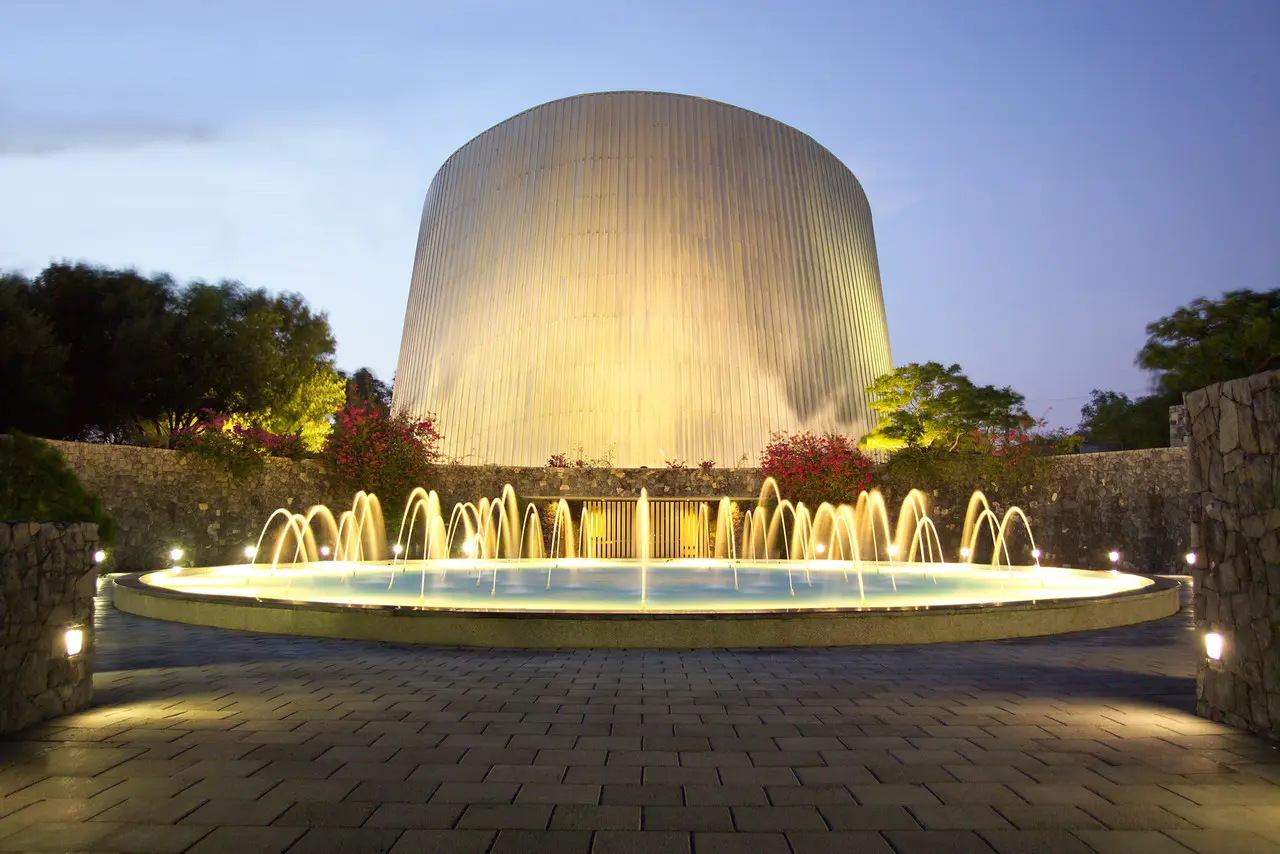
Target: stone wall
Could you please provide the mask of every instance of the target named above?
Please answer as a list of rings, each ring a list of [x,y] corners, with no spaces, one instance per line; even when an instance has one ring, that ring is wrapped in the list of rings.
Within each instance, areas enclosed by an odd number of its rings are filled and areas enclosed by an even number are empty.
[[[255,543],[268,516],[280,506],[297,510],[333,500],[320,467],[315,462],[272,459],[242,481],[191,454],[154,448],[51,441],[88,492],[97,495],[117,528],[104,571],[138,571],[156,569],[171,564],[167,553],[176,545],[184,549],[184,565],[215,565],[242,561],[245,545]]]
[[[322,502],[336,510],[349,505],[351,496],[331,496],[317,463],[268,460],[263,469],[241,482],[188,454],[156,449],[54,442],[86,488],[99,496],[118,529],[107,570],[138,571],[167,566],[169,548],[179,544],[186,552],[184,563],[203,565],[241,561],[245,545],[255,542],[268,515],[279,506],[298,511]],[[1181,571],[1189,540],[1185,451],[1176,448],[1054,457],[1044,487],[1016,499],[1030,517],[1043,561],[1086,568],[1108,568],[1107,552],[1115,548],[1122,553],[1122,568],[1149,573]],[[644,487],[653,498],[754,498],[763,480],[760,469],[685,469],[531,468],[484,466],[446,466],[438,468],[430,486],[439,492],[446,509],[457,501],[497,495],[510,482],[521,497],[533,499],[603,497],[635,498]],[[960,527],[969,491],[932,496],[940,527]],[[403,508],[385,508],[390,515]]]
[[[1199,665],[1197,703],[1200,715],[1280,738],[1280,370],[1216,385],[1185,396],[1191,425],[1190,460],[1190,488],[1193,496],[1192,537],[1199,559],[1194,569],[1196,630],[1201,637],[1213,631],[1224,638],[1220,662],[1203,657]]]
[[[92,697],[93,613],[97,573],[93,556],[98,547],[97,524],[0,522],[0,733],[11,732],[41,720],[86,708]],[[84,644],[79,654],[67,655],[66,629],[80,628]]]
[[[643,487],[652,498],[754,498],[759,494],[763,479],[760,470],[751,468],[702,470],[698,468],[670,469],[555,468],[486,466],[446,466],[438,468],[433,486],[447,507],[455,502],[499,495],[505,483],[510,483],[518,495],[529,499],[568,498],[635,498]]]

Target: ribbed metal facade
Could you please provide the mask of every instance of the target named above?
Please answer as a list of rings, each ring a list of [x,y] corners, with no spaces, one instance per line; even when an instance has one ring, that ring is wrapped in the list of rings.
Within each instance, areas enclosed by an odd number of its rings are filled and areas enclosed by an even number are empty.
[[[394,410],[438,414],[445,454],[471,464],[542,465],[554,453],[610,456],[616,466],[661,466],[664,459],[756,464],[771,431],[830,430],[860,436],[875,423],[863,389],[892,366],[870,208],[858,180],[837,158],[805,134],[772,119],[722,103],[674,94],[622,92],[584,95],[546,103],[512,117],[471,140],[448,159],[430,185],[424,208],[394,389]]]

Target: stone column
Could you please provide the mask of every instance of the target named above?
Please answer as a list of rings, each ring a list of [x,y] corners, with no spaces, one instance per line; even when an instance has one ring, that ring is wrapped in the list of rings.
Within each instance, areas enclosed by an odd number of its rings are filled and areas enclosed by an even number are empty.
[[[0,522],[0,733],[18,730],[36,722],[85,708],[92,698],[93,621],[97,571],[94,555],[98,547],[97,524],[85,523]]]
[[[1198,558],[1193,570],[1196,632],[1200,659],[1197,689],[1197,709],[1202,716],[1256,732],[1280,737],[1280,374],[1280,370],[1219,384],[1185,395],[1192,432],[1188,450],[1192,499],[1192,542]],[[1211,632],[1223,637],[1221,660],[1209,659],[1203,639]]]

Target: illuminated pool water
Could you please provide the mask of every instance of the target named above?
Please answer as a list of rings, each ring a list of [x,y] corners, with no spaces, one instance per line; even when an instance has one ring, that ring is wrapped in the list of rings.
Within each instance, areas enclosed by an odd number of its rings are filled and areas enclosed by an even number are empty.
[[[963,563],[912,563],[832,561],[752,561],[672,560],[647,563],[598,560],[450,560],[401,562],[311,562],[273,568],[261,565],[239,565],[151,572],[140,577],[144,585],[196,596],[242,598],[247,600],[401,607],[475,612],[712,614],[726,612],[778,612],[918,608],[1094,598],[1143,589],[1153,581],[1128,574],[1033,566],[1000,569]]]

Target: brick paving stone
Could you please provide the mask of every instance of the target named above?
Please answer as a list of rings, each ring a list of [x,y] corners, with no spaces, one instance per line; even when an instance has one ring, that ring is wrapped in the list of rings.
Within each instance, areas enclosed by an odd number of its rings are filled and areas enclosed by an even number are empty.
[[[818,809],[833,830],[872,830],[881,831],[895,829],[919,830],[920,825],[905,807],[894,805],[821,805]]]
[[[694,833],[693,838],[694,850],[699,854],[791,854],[791,849],[785,836],[780,833]]]
[[[642,826],[642,815],[641,808],[636,806],[562,804],[554,806],[549,829],[556,830],[640,830]],[[649,809],[667,809],[665,808],[645,808]]]
[[[726,832],[734,830],[733,816],[729,807],[719,806],[652,806],[643,808],[643,830],[713,831]]]
[[[694,785],[684,787],[684,802],[691,806],[725,806],[748,805],[769,805],[767,791],[761,786],[749,786],[731,785],[709,786]]]
[[[373,804],[347,802],[308,801],[295,803],[271,823],[282,826],[325,827],[360,827],[376,809]]]
[[[1146,804],[1122,805],[1099,804],[1083,806],[1083,810],[1098,820],[1107,827],[1114,830],[1153,830],[1176,829],[1195,829],[1195,825],[1174,813],[1159,806]]]
[[[984,830],[979,835],[999,854],[1097,854],[1077,837],[1064,830]]]
[[[827,830],[827,825],[818,809],[810,805],[804,806],[771,806],[767,807],[749,806],[733,806],[732,812],[736,829],[740,831],[753,832],[804,830]]]
[[[794,854],[849,854],[853,852],[860,854],[893,854],[892,849],[881,834],[867,831],[835,831],[821,832],[795,831],[785,834]]]
[[[92,847],[104,837],[120,828],[120,824],[104,822],[42,822],[25,826],[14,833],[5,835],[0,840],[0,851],[34,852],[39,851],[66,851]]]
[[[501,830],[489,854],[589,854],[591,848],[592,834],[584,831],[563,831],[559,830],[542,832],[522,830]],[[451,848],[438,849],[454,854]]]
[[[166,825],[126,824],[98,839],[94,847],[119,854],[180,854],[214,830],[210,827],[190,827]]]
[[[1272,841],[1251,832],[1238,830],[1165,830],[1165,834],[1198,854],[1280,854],[1280,843]]]
[[[679,787],[669,786],[615,785],[603,785],[601,793],[601,804],[608,804],[642,806],[667,805],[677,806],[684,804],[684,790]]]
[[[584,784],[532,783],[524,783],[515,798],[515,803],[558,804],[573,804],[594,805],[599,803],[601,786]]]
[[[188,850],[187,854],[227,854],[227,852],[253,852],[253,854],[281,854],[306,832],[305,828],[283,827],[253,827],[228,825],[215,828]]]
[[[596,833],[592,843],[591,854],[691,854],[691,840],[688,832],[655,831],[627,831],[603,830]]]
[[[308,831],[288,849],[289,854],[385,854],[390,851],[402,833],[400,830],[381,828],[315,828]]]
[[[1066,830],[1080,828],[1104,828],[1103,824],[1080,807],[1072,805],[1048,805],[998,804],[994,809],[1015,827],[1024,830]]]
[[[240,799],[222,798],[207,801],[182,819],[180,823],[190,825],[211,825],[262,826],[269,825],[281,816],[291,805],[287,802],[271,799],[249,801]]]
[[[893,830],[883,833],[896,851],[914,854],[992,854],[994,849],[976,832],[965,830]]]
[[[446,804],[419,804],[394,803],[377,805],[364,823],[368,827],[417,828],[448,828],[454,826],[465,809],[464,805]]]
[[[1082,830],[1075,833],[1098,854],[1187,854],[1191,850],[1169,836],[1154,830]]]

